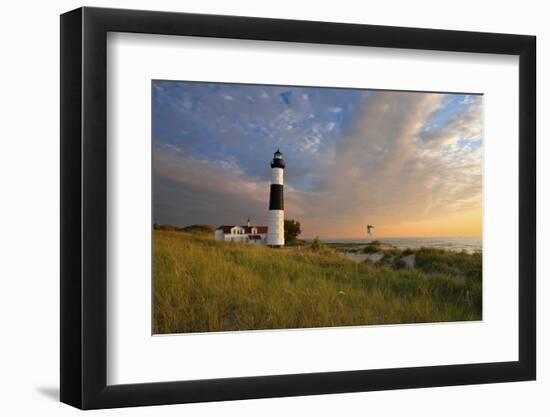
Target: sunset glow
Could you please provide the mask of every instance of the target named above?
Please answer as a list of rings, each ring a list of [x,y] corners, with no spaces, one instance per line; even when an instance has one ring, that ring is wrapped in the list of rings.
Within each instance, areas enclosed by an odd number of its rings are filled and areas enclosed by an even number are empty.
[[[194,224],[244,224],[249,217],[256,225],[267,224],[270,169],[269,162],[278,147],[286,160],[285,178],[285,217],[301,221],[303,238],[366,238],[366,224],[376,225],[375,237],[482,236],[482,218],[483,96],[475,95],[226,84],[153,81],[153,160],[154,222],[182,226]]]

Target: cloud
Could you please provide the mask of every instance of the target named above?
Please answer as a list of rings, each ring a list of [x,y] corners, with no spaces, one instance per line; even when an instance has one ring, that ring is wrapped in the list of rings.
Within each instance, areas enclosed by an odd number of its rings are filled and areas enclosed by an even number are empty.
[[[480,139],[482,132],[482,100],[481,96],[468,96],[460,103],[466,105],[460,107],[457,113],[451,116],[450,120],[443,126],[437,125],[437,115],[433,116],[433,120],[428,120],[426,125],[419,133],[419,139],[425,144],[437,150],[439,150],[448,145],[456,146],[461,139],[470,140]]]
[[[333,159],[324,164],[325,177],[318,191],[298,196],[295,203],[304,217],[305,230],[323,231],[334,236],[356,235],[369,222],[381,227],[446,215],[481,207],[481,147],[474,151],[456,146],[460,138],[475,138],[481,136],[481,100],[477,100],[463,112],[451,118],[445,126],[434,128],[427,135],[425,126],[432,121],[431,117],[444,105],[446,95],[439,94],[389,92],[376,92],[370,96],[353,132],[337,141]],[[444,153],[441,149],[449,145],[453,145],[453,151]]]
[[[171,144],[165,144],[164,146],[168,149],[175,152],[181,153],[183,151],[180,148]]]
[[[153,158],[154,198],[154,216],[156,222],[183,225],[194,223],[205,223],[216,224],[242,222],[248,217],[252,218],[259,222],[267,222],[267,204],[269,193],[269,182],[249,178],[231,161],[213,161],[197,159],[181,153],[174,153],[169,146],[154,147]]]
[[[472,96],[401,92],[279,87],[197,83],[174,83],[154,92],[153,122],[154,132],[154,208],[156,221],[181,225],[196,223],[219,224],[241,222],[248,217],[259,223],[266,223],[270,172],[269,163],[273,150],[280,146],[287,164],[285,172],[285,208],[287,216],[301,220],[305,236],[337,237],[362,235],[366,224],[375,224],[378,230],[472,211],[481,213],[482,113],[482,96]],[[222,100],[231,95],[232,100]]]
[[[196,223],[204,223],[216,225],[244,222],[248,217],[257,224],[267,224],[269,191],[270,187],[269,181],[248,177],[233,161],[213,161],[196,159],[178,152],[174,154],[170,146],[154,147],[153,158],[154,198],[154,222],[181,225]],[[290,185],[285,185],[285,202],[290,208],[287,212],[299,217],[304,215],[300,208],[304,194],[296,190]]]
[[[162,91],[154,87],[153,98],[153,133],[156,144],[170,144],[179,148],[183,152],[199,159],[219,160],[232,158],[251,178],[270,179],[269,162],[272,153],[279,146],[294,169],[288,172],[289,180],[296,182],[296,187],[308,187],[317,180],[319,175],[314,169],[322,153],[330,152],[332,144],[349,126],[364,99],[364,91],[353,90],[222,84],[174,82],[155,82],[153,86],[162,85]],[[223,98],[231,97],[232,101]]]

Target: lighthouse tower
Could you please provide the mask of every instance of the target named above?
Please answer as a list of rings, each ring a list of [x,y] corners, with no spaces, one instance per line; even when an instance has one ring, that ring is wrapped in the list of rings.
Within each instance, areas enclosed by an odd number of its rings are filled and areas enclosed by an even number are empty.
[[[271,162],[272,176],[270,189],[269,212],[268,222],[267,245],[276,247],[280,247],[284,246],[284,207],[283,184],[283,175],[285,166],[285,162],[282,158],[282,153],[277,149]]]

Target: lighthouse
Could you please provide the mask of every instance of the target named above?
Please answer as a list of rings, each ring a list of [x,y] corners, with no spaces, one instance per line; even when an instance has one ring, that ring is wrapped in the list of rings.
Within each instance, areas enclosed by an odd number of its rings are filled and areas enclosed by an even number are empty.
[[[284,213],[283,176],[285,165],[281,152],[277,149],[271,163],[272,173],[270,190],[268,226],[267,239],[267,245],[275,247],[280,247],[284,246]]]

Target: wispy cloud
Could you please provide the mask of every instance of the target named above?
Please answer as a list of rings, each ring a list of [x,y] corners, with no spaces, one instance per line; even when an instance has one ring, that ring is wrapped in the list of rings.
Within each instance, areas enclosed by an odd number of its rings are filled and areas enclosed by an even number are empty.
[[[358,236],[366,223],[375,223],[379,229],[398,230],[400,225],[422,222],[466,212],[474,212],[481,216],[482,98],[477,96],[329,89],[226,85],[195,83],[163,83],[160,89],[155,88],[153,111],[154,140],[155,214],[157,221],[177,224],[206,223],[235,223],[249,217],[265,223],[269,188],[269,160],[277,146],[281,147],[287,161],[285,194],[287,215],[301,220],[305,235],[338,236]]]
[[[432,127],[427,141],[425,127],[436,112],[445,105],[446,96],[439,94],[387,92],[371,93],[353,132],[337,141],[333,159],[324,164],[325,179],[318,192],[303,195],[298,203],[312,230],[321,230],[333,235],[356,235],[359,228],[368,223],[378,224],[381,229],[396,224],[450,215],[460,210],[481,209],[481,147],[474,151],[457,145],[461,138],[478,138],[481,134],[481,99],[477,99],[469,108],[453,117],[444,126]],[[447,145],[452,150],[444,150]]]

